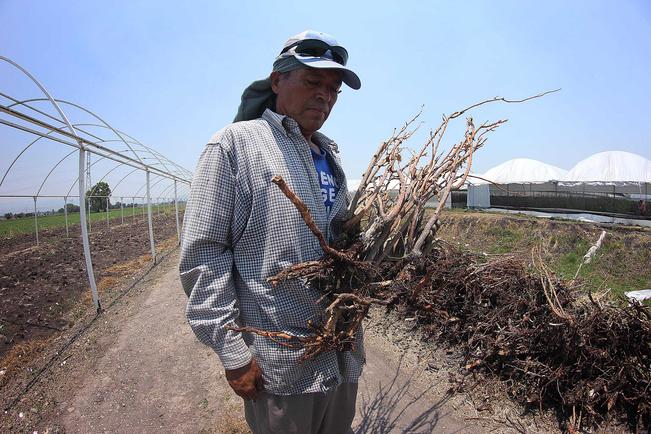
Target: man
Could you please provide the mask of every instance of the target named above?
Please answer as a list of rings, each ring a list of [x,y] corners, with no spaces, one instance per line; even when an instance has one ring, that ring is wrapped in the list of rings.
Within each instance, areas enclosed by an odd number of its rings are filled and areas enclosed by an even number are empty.
[[[225,368],[227,380],[235,392],[245,400],[245,415],[253,433],[348,433],[354,416],[358,378],[365,360],[361,332],[353,352],[327,352],[310,361],[298,362],[304,350],[288,347],[260,335],[227,330],[227,325],[248,326],[269,331],[280,331],[296,336],[308,336],[307,321],[319,323],[323,318],[325,305],[319,303],[320,292],[304,282],[293,280],[272,287],[266,280],[289,265],[317,259],[323,255],[317,239],[309,230],[292,204],[270,180],[278,174],[307,206],[321,232],[330,240],[335,239],[348,202],[346,179],[339,162],[337,145],[319,131],[336,102],[342,82],[356,90],[362,85],[356,74],[346,67],[348,52],[329,35],[308,30],[289,39],[276,59],[269,78],[252,83],[244,92],[235,122],[214,135],[200,158],[186,209],[180,268],[182,285],[189,297],[186,315],[198,339],[216,352]]]

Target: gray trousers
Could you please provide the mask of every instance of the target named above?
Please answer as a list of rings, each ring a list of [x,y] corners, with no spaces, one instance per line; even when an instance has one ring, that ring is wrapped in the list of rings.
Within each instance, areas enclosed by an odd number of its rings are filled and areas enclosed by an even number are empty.
[[[343,383],[336,388],[326,393],[312,393],[286,396],[274,395],[263,392],[259,393],[256,401],[245,400],[245,416],[248,424],[254,434],[310,434],[344,434],[351,433],[351,426],[355,413],[357,383]]]

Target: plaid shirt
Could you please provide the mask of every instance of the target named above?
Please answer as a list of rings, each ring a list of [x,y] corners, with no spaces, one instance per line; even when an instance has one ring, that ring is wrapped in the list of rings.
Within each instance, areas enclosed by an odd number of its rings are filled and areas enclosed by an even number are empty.
[[[348,201],[345,175],[338,160],[336,144],[321,133],[315,133],[312,138],[327,154],[340,191],[329,215],[327,215],[310,149],[294,119],[266,110],[259,119],[231,124],[214,135],[203,152],[193,179],[185,214],[180,267],[181,282],[189,298],[186,313],[189,322],[198,339],[217,353],[225,369],[244,367],[253,356],[262,368],[266,391],[274,394],[287,395],[326,391],[343,382],[357,382],[365,360],[361,331],[354,352],[327,352],[310,361],[298,362],[304,350],[284,347],[265,337],[225,330],[227,324],[246,325],[269,331],[281,331],[297,336],[308,336],[307,321],[322,322],[325,306],[317,303],[320,293],[302,281],[290,280],[273,287],[265,280],[287,266],[320,258],[323,252],[316,238],[309,230],[292,204],[270,179],[279,174],[309,209],[317,225],[329,240],[336,236],[338,221],[344,216]]]

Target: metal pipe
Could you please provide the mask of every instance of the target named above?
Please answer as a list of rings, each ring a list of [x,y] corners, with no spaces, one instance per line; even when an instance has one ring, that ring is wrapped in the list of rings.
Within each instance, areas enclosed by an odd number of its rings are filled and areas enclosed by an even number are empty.
[[[99,162],[104,158],[114,161],[118,163],[111,171],[118,167],[120,167],[123,163],[115,159],[99,154],[96,155],[100,155],[100,158],[99,158],[91,164],[88,166],[92,167]],[[68,195],[71,192],[75,185],[78,181],[78,177],[71,185],[68,191]],[[135,167],[131,173],[132,173],[137,170],[142,170],[141,168],[137,167]],[[110,172],[110,171],[104,175],[105,176],[107,176]],[[125,165],[133,167],[133,166],[126,164]]]
[[[101,118],[96,114],[82,106],[68,101],[62,100],[57,101],[70,105],[79,109],[89,114],[94,117],[102,123],[109,129],[119,138],[121,139],[124,144],[128,147],[136,158],[139,163],[143,164],[139,155],[135,151],[123,138],[120,133],[116,130],[109,124]]]
[[[82,132],[87,135],[96,139],[101,142],[119,141],[127,144],[139,144],[147,152],[154,156],[167,171],[171,173],[164,161],[176,167],[183,176],[192,177],[191,172],[176,163],[172,161],[153,149],[148,147],[133,137],[119,130],[115,129],[92,112],[82,107],[64,100],[54,100],[54,101],[72,105],[77,107],[89,113],[101,121],[105,123],[105,125],[94,124],[90,123],[80,123],[73,125],[77,130]],[[51,115],[28,104],[29,102],[48,101],[48,98],[34,98],[20,101],[10,96],[0,92],[0,96],[15,102],[7,106],[9,108],[19,105],[30,109],[38,113],[55,121],[63,123],[63,121]],[[79,128],[83,126],[90,126],[110,129],[119,136],[121,140],[104,140],[84,129]],[[131,140],[129,141],[120,136],[125,136]]]
[[[74,197],[78,197],[75,195],[38,195],[39,198],[55,198]],[[0,197],[9,198],[32,198],[35,196],[33,195],[12,195],[2,194]]]
[[[151,186],[152,189],[161,182],[165,180],[165,178],[161,178],[152,183]],[[135,194],[138,195],[145,187],[146,189],[146,181],[136,192]]]
[[[36,241],[37,247],[39,244],[39,234],[38,227],[37,208],[37,196],[35,196],[33,197],[34,203],[34,211],[35,225],[35,229]]]
[[[111,149],[78,136],[74,131],[71,133],[55,127],[45,122],[25,114],[0,104],[0,111],[49,130],[55,130],[60,134],[66,137],[76,140],[80,145],[84,145],[95,149],[86,151],[98,154],[134,167],[146,168],[158,175],[173,179],[177,179],[183,182],[188,182],[188,181],[158,168],[144,164],[139,157],[135,159],[123,154],[117,153]],[[37,135],[43,136],[44,133],[24,127],[20,125],[11,123],[0,119],[0,122],[31,133]],[[71,146],[78,147],[79,145],[51,136],[47,136],[47,138],[58,141]],[[102,153],[107,153],[114,156],[118,156],[120,160],[106,156]],[[97,152],[98,150],[103,152]]]
[[[0,96],[10,100],[14,101],[14,103],[7,106],[9,108],[19,105],[30,109],[38,113],[55,121],[65,124],[65,122],[51,115],[44,111],[38,109],[26,103],[36,101],[48,101],[48,98],[36,98],[24,100],[18,100],[14,98],[9,95],[0,92]],[[82,132],[87,135],[101,141],[102,140],[100,137],[96,136],[81,128],[78,127],[90,124],[74,124],[75,129]],[[61,102],[61,100],[54,99],[57,102]]]
[[[150,172],[146,171],[147,195],[147,204],[148,224],[150,241],[152,260],[156,264],[156,254],[154,238],[152,218],[151,202],[150,191]]]
[[[83,201],[80,201],[80,223],[82,235],[84,253],[87,271],[91,289],[93,301],[97,313],[101,312],[101,306],[96,285],[90,251],[88,229],[86,225],[86,222],[90,223],[90,219],[87,219],[85,206],[83,206]],[[82,146],[79,152],[79,192],[80,198],[84,197],[84,184],[86,160],[85,151]]]
[[[123,166],[119,163],[117,165],[112,168],[101,177],[90,190],[89,195],[91,197],[93,197],[93,195],[100,182],[104,181],[105,178],[112,172],[116,169]],[[100,160],[98,160],[94,162],[96,163]]]
[[[67,211],[67,197],[64,197],[64,214],[65,220],[66,234],[66,238],[70,237],[69,236],[68,218]]]
[[[132,144],[137,144],[141,146],[150,153],[155,156],[168,171],[170,171],[165,164],[159,157],[178,168],[185,176],[191,177],[191,172],[168,159],[161,154],[143,144],[131,136],[119,130],[115,129],[106,123],[105,125],[93,124],[75,124],[75,128],[87,135],[104,142],[107,142],[101,139],[97,136],[83,129],[79,128],[81,126],[92,126],[110,129],[122,136],[126,136],[130,139]],[[15,103],[8,106],[10,108],[16,105],[21,105],[30,109],[40,114],[58,122],[64,122],[59,119],[26,103],[37,101],[48,101],[44,98],[34,98],[20,101],[10,96],[0,92],[0,95],[14,102]],[[77,106],[79,108],[86,111],[104,123],[98,116],[83,107]],[[54,100],[63,103],[75,105],[64,100]],[[122,142],[127,143],[128,141],[120,137]]]
[[[92,230],[91,220],[92,220],[91,196],[92,192],[91,190],[92,186],[91,175],[91,168],[95,162],[91,163],[92,154],[89,154],[86,163],[86,182],[83,183],[86,192],[88,204],[89,216],[88,220],[89,230]]]
[[[57,137],[52,136],[48,136],[48,135],[40,131],[29,128],[22,125],[13,123],[0,118],[0,124],[2,124],[19,130],[33,134],[40,137],[50,139],[69,146],[73,147],[78,148],[79,146],[72,142],[67,141]],[[3,106],[0,105],[0,111],[4,111],[2,108]]]
[[[165,189],[160,192],[160,196],[163,198],[168,191],[168,190],[173,189],[174,185],[175,184],[170,184],[170,185],[165,188]]]
[[[70,130],[71,136],[76,142],[80,152],[79,165],[80,178],[79,187],[79,193],[80,201],[84,196],[84,186],[82,182],[85,163],[85,151],[82,143],[82,139],[78,137],[73,127],[59,106],[46,89],[27,71],[18,64],[3,56],[0,56],[0,60],[9,63],[21,71],[34,82],[50,101]],[[88,273],[89,281],[93,295],[93,299],[98,314],[101,308],[99,302],[90,253],[88,235],[85,224],[81,224],[82,232],[82,236],[84,243],[84,254]],[[80,206],[80,217],[82,221],[85,220],[85,209]],[[21,118],[21,116],[16,117]]]
[[[24,153],[33,145],[39,140],[43,137],[38,137],[29,144],[22,149],[20,153],[16,156],[12,162],[8,167],[3,176],[0,180],[0,187],[1,187],[9,172],[12,168],[16,162],[22,155]]]
[[[140,170],[137,168],[135,169],[134,169],[117,182],[114,186],[113,189],[114,193],[116,191],[118,186],[129,176],[135,172],[136,170]]]
[[[54,171],[63,161],[76,152],[77,151],[73,150],[55,164],[51,169],[43,180],[37,192],[36,191],[36,196],[40,196],[40,193],[45,183],[49,177]]]
[[[179,221],[179,214],[177,196],[177,182],[175,179],[174,184],[174,195],[175,215],[176,223],[177,235],[177,239],[179,244],[181,243],[181,239]]]
[[[68,101],[57,99],[56,102],[70,105],[79,109],[91,115],[104,124],[105,125],[87,124],[82,125],[89,125],[101,127],[109,129],[115,133],[121,140],[120,141],[126,144],[130,151],[135,155],[138,160],[140,160],[140,156],[135,151],[121,136],[117,130],[116,130],[109,124],[94,113],[84,107]],[[31,106],[26,103],[34,101],[40,101],[45,100],[39,98],[20,101],[6,95],[0,93],[0,94],[15,102],[6,107],[10,109],[16,105],[20,105],[28,108],[55,121],[62,122],[61,120]],[[104,141],[99,137],[87,131],[77,127],[77,130],[102,142]]]
[[[18,69],[34,82],[45,95],[53,105],[72,132],[74,133],[74,129],[71,125],[64,113],[43,85],[25,69],[18,64],[7,58],[3,56],[0,56],[0,60],[4,61],[12,65]]]

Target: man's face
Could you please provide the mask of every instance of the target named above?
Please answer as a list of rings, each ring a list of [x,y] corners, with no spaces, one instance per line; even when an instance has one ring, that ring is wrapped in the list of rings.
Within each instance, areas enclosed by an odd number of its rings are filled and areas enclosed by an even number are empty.
[[[276,112],[290,117],[297,121],[304,136],[308,136],[319,130],[327,118],[337,99],[337,95],[342,83],[341,72],[335,69],[317,69],[307,67],[291,71],[288,75],[275,72],[271,73],[272,89],[277,96],[276,103]]]

